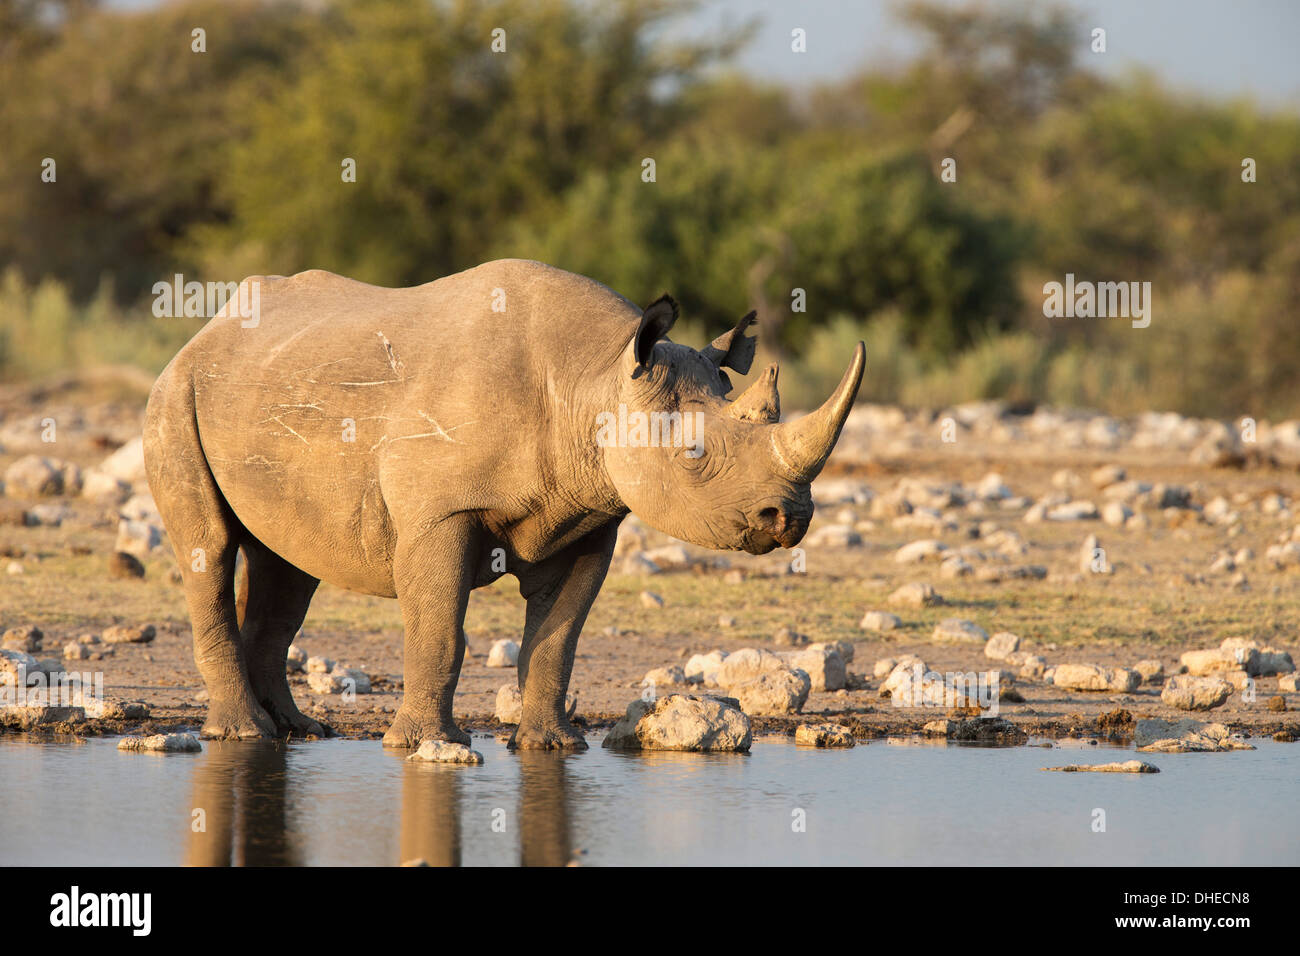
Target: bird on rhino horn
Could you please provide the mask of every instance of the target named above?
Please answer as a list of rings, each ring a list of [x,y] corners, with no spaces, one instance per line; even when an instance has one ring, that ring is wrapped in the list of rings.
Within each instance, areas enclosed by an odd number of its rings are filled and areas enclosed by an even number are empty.
[[[512,748],[586,748],[582,735],[566,717],[565,701],[579,633],[608,570],[620,521],[630,512],[661,531],[702,546],[760,554],[799,543],[813,514],[810,486],[833,449],[862,379],[865,347],[859,343],[839,387],[819,409],[798,421],[782,423],[775,365],[732,400],[727,368],[746,375],[754,359],[753,312],[700,352],[666,339],[679,311],[667,295],[642,310],[595,281],[534,262],[501,259],[418,287],[387,290],[316,270],[285,278],[256,277],[260,314],[253,323],[219,313],[176,355],[155,384],[146,413],[144,444],[149,483],[178,558],[193,626],[195,657],[211,698],[203,735],[223,738],[324,735],[327,728],[299,711],[286,680],[285,655],[321,579],[358,592],[398,598],[404,624],[404,698],[383,743],[414,748],[425,738],[469,742],[452,717],[453,696],[466,649],[462,625],[470,593],[509,572],[517,578],[527,611],[516,671],[523,704]],[[236,602],[235,562],[242,550],[245,582]]]

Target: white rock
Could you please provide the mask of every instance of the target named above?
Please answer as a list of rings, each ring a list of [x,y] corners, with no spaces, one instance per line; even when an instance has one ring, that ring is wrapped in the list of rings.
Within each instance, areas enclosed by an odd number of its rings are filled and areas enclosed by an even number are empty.
[[[678,570],[689,568],[694,562],[684,546],[677,544],[672,544],[645,551],[644,556],[659,567]]]
[[[1134,513],[1124,504],[1118,501],[1110,501],[1102,506],[1101,515],[1103,522],[1110,526],[1123,528]]]
[[[1040,768],[1045,771],[1074,772],[1104,772],[1127,773],[1160,773],[1159,769],[1155,765],[1134,759],[1129,761],[1100,764],[1069,765],[1053,767]]]
[[[953,643],[978,643],[982,645],[986,644],[989,639],[987,632],[970,621],[957,618],[947,618],[937,624],[932,634],[932,639],[938,642]]]
[[[943,599],[929,584],[918,582],[911,582],[896,589],[888,598],[889,603],[897,606],[924,607],[944,604]]]
[[[24,522],[27,526],[36,527],[59,527],[63,522],[71,517],[72,512],[67,506],[60,503],[40,503],[27,508],[24,515]]]
[[[805,544],[814,547],[836,547],[849,548],[861,546],[862,538],[851,524],[827,524],[819,528],[807,537]]]
[[[636,575],[647,576],[660,573],[662,568],[641,551],[635,551],[628,554],[623,558],[622,573],[629,575]]]
[[[302,672],[306,667],[308,660],[308,654],[304,649],[295,644],[291,644],[287,651],[286,660],[286,671],[293,673]]]
[[[752,740],[750,721],[744,713],[724,701],[713,698],[673,694],[659,697],[653,703],[638,699],[629,704],[626,713],[604,739],[602,746],[609,749],[725,752],[748,751]]]
[[[984,652],[986,657],[996,660],[1005,660],[1019,649],[1020,639],[1017,635],[1004,631],[993,634],[985,645]]]
[[[63,493],[63,479],[62,464],[56,460],[36,455],[27,455],[13,462],[4,472],[4,488],[6,496],[28,498],[58,495]]]
[[[136,437],[119,448],[100,463],[97,470],[130,485],[134,485],[146,481],[146,475],[143,452],[142,437]]]
[[[1080,572],[1086,575],[1093,574],[1108,574],[1113,573],[1113,567],[1109,561],[1105,551],[1096,535],[1088,535],[1080,549],[1078,557]]]
[[[1221,648],[1216,648],[1188,651],[1181,655],[1180,662],[1191,676],[1212,676],[1234,671],[1243,670],[1249,673],[1259,669],[1259,651],[1253,647]]]
[[[1164,674],[1164,670],[1162,662],[1157,659],[1145,659],[1139,661],[1135,664],[1133,669],[1137,671],[1143,682],[1149,683],[1163,678]]]
[[[516,667],[520,647],[515,641],[507,639],[500,639],[492,643],[485,666],[499,668]]]
[[[738,700],[743,711],[748,714],[761,715],[776,715],[800,712],[811,689],[811,681],[805,670],[784,668],[764,672],[752,679],[725,686],[727,693]]]
[[[371,694],[371,682],[369,677],[363,670],[336,666],[328,675],[339,682],[341,693]]]
[[[117,478],[97,469],[92,469],[84,474],[81,496],[102,504],[117,506],[125,502],[131,495],[131,486]]]
[[[1061,522],[1069,521],[1096,520],[1100,515],[1094,502],[1081,500],[1058,505],[1047,510],[1045,516],[1047,520]]]
[[[959,556],[954,555],[945,559],[941,564],[939,570],[940,576],[947,579],[953,579],[967,576],[973,573],[974,569],[972,565]]]
[[[1207,724],[1189,718],[1176,721],[1169,721],[1158,719],[1139,719],[1135,725],[1134,744],[1139,752],[1211,752],[1243,749],[1250,750],[1255,747],[1232,737],[1227,727],[1222,724]]]
[[[766,672],[789,670],[788,666],[782,658],[766,649],[744,648],[727,655],[717,667],[716,680],[719,686],[728,689],[735,685],[755,678]]]
[[[517,684],[505,684],[500,687],[497,694],[494,713],[497,720],[504,724],[518,724],[522,716],[522,696]],[[566,716],[571,719],[576,712],[578,700],[575,693],[570,692],[566,694],[565,703]]]
[[[1123,668],[1112,668],[1089,664],[1059,664],[1055,669],[1052,683],[1067,690],[1082,691],[1094,691],[1131,692],[1138,688],[1141,678],[1136,671]]]
[[[1125,468],[1113,464],[1100,466],[1091,473],[1090,480],[1095,487],[1102,489],[1119,483],[1127,479]]]
[[[173,753],[196,753],[202,750],[201,743],[195,735],[187,733],[162,734],[140,737],[126,737],[119,741],[117,749],[125,751]]]
[[[795,742],[797,746],[821,748],[852,748],[856,743],[852,733],[845,728],[834,724],[826,723],[801,725],[796,729]]]
[[[155,501],[150,492],[144,491],[133,494],[119,509],[119,517],[129,520],[146,522],[161,527],[163,523]]]
[[[948,550],[947,545],[936,539],[919,539],[901,547],[894,553],[894,561],[901,564],[916,563],[939,556]]]
[[[1232,693],[1233,685],[1227,681],[1217,677],[1199,677],[1180,675],[1169,678],[1160,696],[1163,703],[1176,708],[1186,710],[1209,710],[1222,705]]]
[[[440,740],[424,740],[416,751],[405,759],[427,762],[473,765],[480,765],[484,762],[482,754],[469,748],[464,744]]]
[[[41,673],[42,669],[39,661],[32,655],[23,651],[8,648],[0,649],[0,682],[21,685],[25,683],[25,675]]]
[[[812,690],[820,692],[841,690],[846,685],[846,663],[843,657],[834,646],[818,642],[804,649],[786,654],[785,658],[791,666],[808,674]]]
[[[978,497],[985,500],[1001,500],[1012,497],[1011,489],[1003,482],[1002,477],[996,473],[988,473],[980,481],[976,487],[975,492]]]
[[[101,634],[101,641],[106,644],[149,644],[156,638],[156,628],[152,625],[135,626],[131,625],[116,625],[105,629]]]
[[[893,630],[901,625],[901,620],[898,616],[891,613],[879,611],[867,611],[860,622],[859,627],[863,630],[875,632],[885,632]]]
[[[113,550],[130,554],[140,558],[145,558],[162,547],[162,528],[146,521],[123,519],[119,521],[117,536]]]
[[[344,681],[333,673],[326,673],[314,671],[308,674],[307,683],[311,692],[318,695],[329,695],[342,693],[345,688]]]
[[[723,661],[729,655],[724,651],[716,649],[706,654],[696,654],[690,658],[684,668],[684,675],[688,683],[702,683],[708,686],[717,686],[717,672]]]
[[[677,665],[668,666],[655,668],[647,672],[642,681],[642,686],[651,687],[658,687],[680,685],[687,683],[683,667]]]
[[[0,645],[7,649],[27,653],[34,653],[42,649],[44,634],[39,628],[29,625],[23,625],[7,629],[0,638]]]
[[[1226,638],[1220,645],[1221,650],[1231,653],[1239,662],[1239,666],[1252,676],[1271,676],[1293,672],[1296,669],[1291,655],[1287,652],[1268,646],[1261,647],[1256,641],[1240,638]]]

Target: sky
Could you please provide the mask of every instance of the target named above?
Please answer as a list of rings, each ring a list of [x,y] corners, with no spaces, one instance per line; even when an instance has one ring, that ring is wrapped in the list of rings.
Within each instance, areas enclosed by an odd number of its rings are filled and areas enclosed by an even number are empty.
[[[1250,97],[1272,107],[1300,107],[1300,0],[1055,0],[1060,5],[1077,12],[1083,21],[1081,62],[1106,75],[1122,74],[1136,67],[1147,69],[1170,87],[1220,98]],[[758,32],[736,62],[743,71],[783,84],[799,86],[840,78],[866,65],[883,66],[906,63],[918,50],[917,38],[893,18],[893,0],[704,0],[704,6],[669,30],[690,33],[759,20]],[[1095,55],[1087,48],[1094,25],[1107,29],[1107,53]],[[793,27],[806,29],[807,53],[793,55],[789,44]],[[154,5],[159,0],[109,0],[109,5],[128,8]],[[1034,0],[982,0],[992,6],[1024,6]],[[970,0],[941,0],[954,6],[966,6]]]
[[[1064,0],[1060,5],[1079,14],[1083,24],[1080,63],[1106,75],[1118,75],[1137,67],[1148,69],[1171,88],[1222,97],[1248,96],[1268,105],[1300,107],[1300,0]],[[744,71],[782,83],[801,84],[838,78],[864,65],[903,64],[919,50],[916,37],[894,19],[890,0],[715,0],[690,18],[698,29],[711,29],[722,23],[740,24],[754,17],[762,21],[757,34],[737,59]],[[790,53],[790,30],[797,26],[807,30],[807,54]],[[1094,55],[1089,48],[1091,29],[1096,26],[1106,29],[1107,53]],[[987,5],[1015,8],[1026,4],[997,0],[986,0]],[[965,0],[943,0],[953,6],[966,6]]]

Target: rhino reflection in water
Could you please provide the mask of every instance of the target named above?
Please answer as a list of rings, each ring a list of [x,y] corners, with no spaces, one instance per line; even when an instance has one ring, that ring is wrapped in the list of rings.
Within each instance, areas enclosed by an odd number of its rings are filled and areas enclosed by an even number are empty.
[[[579,633],[610,565],[618,524],[630,512],[662,532],[707,547],[761,553],[799,543],[813,514],[810,483],[825,464],[856,395],[865,361],[861,342],[840,385],[821,408],[801,420],[780,424],[775,365],[732,402],[726,368],[747,374],[755,352],[748,317],[700,352],[666,340],[678,307],[665,295],[643,311],[595,281],[534,262],[504,259],[414,288],[384,289],[323,272],[244,280],[258,285],[258,316],[217,315],[167,366],[152,391],[144,428],[148,479],[179,560],[193,626],[196,661],[210,693],[206,737],[263,737],[325,733],[294,704],[285,675],[285,654],[319,582],[400,600],[405,629],[404,700],[383,742],[411,748],[426,738],[469,742],[452,718],[452,700],[465,649],[462,625],[470,591],[513,573],[527,605],[518,664],[523,714],[510,745],[522,748],[583,748],[586,742],[565,717],[565,698]],[[692,442],[597,440],[601,426],[623,406],[631,414],[691,416]],[[233,570],[241,548],[246,558],[248,593],[237,609]]]
[[[331,831],[312,834],[323,845],[314,847],[302,822],[312,814],[304,809],[315,803],[310,788],[311,771],[291,766],[287,746],[278,740],[236,744],[216,743],[206,749],[194,774],[185,859],[189,866],[293,866],[306,864],[335,843]],[[403,760],[396,863],[422,862],[430,866],[459,866],[463,863],[462,788],[467,785],[459,768]],[[526,753],[521,762],[518,804],[515,813],[503,819],[505,829],[518,843],[518,861],[525,866],[563,866],[573,861],[566,755],[555,753]],[[352,862],[377,862],[364,858]]]

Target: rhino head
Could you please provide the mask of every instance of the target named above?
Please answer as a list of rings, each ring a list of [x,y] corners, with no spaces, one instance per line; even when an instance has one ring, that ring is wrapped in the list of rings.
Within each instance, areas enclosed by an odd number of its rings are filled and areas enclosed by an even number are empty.
[[[777,365],[771,365],[745,390],[730,402],[726,396],[733,390],[725,368],[747,375],[754,358],[755,338],[744,334],[755,318],[752,312],[701,352],[665,339],[678,314],[677,303],[665,295],[645,309],[637,329],[617,361],[617,408],[597,415],[597,437],[607,475],[624,504],[641,519],[662,532],[705,547],[764,554],[778,547],[795,547],[805,534],[813,513],[810,485],[826,463],[855,399],[864,369],[865,347],[859,341],[849,367],[835,391],[817,411],[794,422],[781,423]]]

